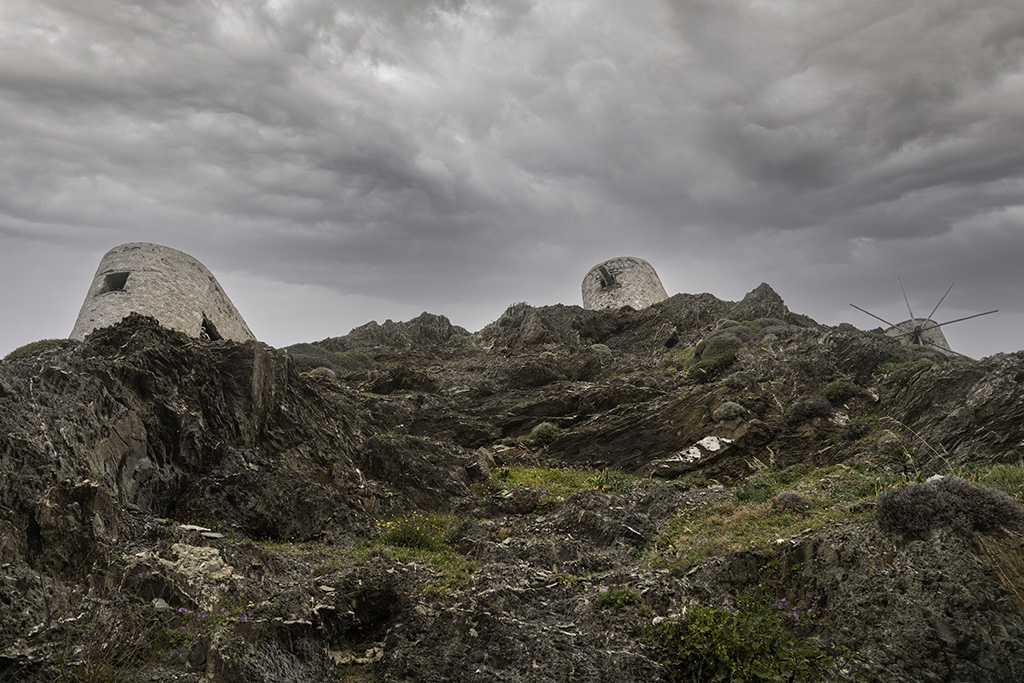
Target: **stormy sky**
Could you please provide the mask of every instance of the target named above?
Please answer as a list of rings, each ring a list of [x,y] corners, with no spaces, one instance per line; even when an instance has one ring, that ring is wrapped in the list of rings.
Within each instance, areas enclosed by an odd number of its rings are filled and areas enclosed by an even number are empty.
[[[669,292],[708,292],[735,301],[765,280],[792,309],[828,324],[881,325],[848,305],[854,302],[895,323],[908,317],[897,277],[901,275],[917,315],[927,314],[953,281],[957,283],[934,318],[940,322],[996,308],[1000,313],[944,328],[953,348],[974,357],[1024,348],[1024,3],[1015,0],[426,0],[2,0],[0,15],[0,355],[35,339],[68,336],[102,253],[121,242],[151,241],[186,251],[213,271],[259,339],[276,346],[340,335],[370,320],[406,320],[427,310],[476,331],[514,302],[579,304],[581,279],[591,266],[613,256],[642,256],[655,266]]]

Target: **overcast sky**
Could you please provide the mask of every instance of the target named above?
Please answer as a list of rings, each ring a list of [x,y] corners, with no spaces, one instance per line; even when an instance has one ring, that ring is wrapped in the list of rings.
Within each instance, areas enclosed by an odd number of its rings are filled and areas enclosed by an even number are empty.
[[[848,305],[853,302],[895,323],[908,317],[897,277],[901,275],[916,315],[926,315],[954,280],[957,284],[934,317],[940,322],[992,309],[1001,313],[945,327],[952,348],[976,357],[1024,348],[1024,4],[1017,0],[437,0],[1,0],[0,22],[0,355],[35,339],[68,336],[103,252],[120,243],[145,240],[184,250],[211,268],[258,338],[276,347],[338,335],[371,320],[406,320],[426,310],[477,331],[514,302],[581,304],[580,283],[589,267],[614,256],[642,256],[655,266],[669,292],[708,292],[735,301],[765,280],[792,309],[828,324],[881,325]]]

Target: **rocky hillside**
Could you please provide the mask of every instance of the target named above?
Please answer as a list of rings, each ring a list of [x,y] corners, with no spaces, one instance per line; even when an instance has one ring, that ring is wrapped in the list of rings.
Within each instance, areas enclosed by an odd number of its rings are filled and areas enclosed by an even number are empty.
[[[971,361],[900,344],[880,333],[824,326],[791,311],[765,284],[738,303],[684,293],[644,310],[590,311],[571,306],[512,306],[495,322],[473,335],[437,315],[359,327],[346,336],[279,350],[257,343],[195,341],[137,315],[76,342],[37,343],[0,361],[0,681],[689,681],[693,680],[1024,681],[1024,421],[1024,352]]]

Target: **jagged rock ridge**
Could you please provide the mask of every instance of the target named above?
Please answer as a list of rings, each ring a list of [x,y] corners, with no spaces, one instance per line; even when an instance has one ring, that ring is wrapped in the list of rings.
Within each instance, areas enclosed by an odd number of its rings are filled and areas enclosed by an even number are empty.
[[[763,284],[737,303],[682,293],[643,310],[590,311],[572,306],[515,306],[474,335],[431,313],[405,323],[368,324],[343,337],[278,351],[257,343],[201,342],[137,316],[89,336],[83,343],[0,363],[0,555],[5,585],[0,601],[0,679],[84,678],[107,642],[126,645],[108,664],[141,680],[338,680],[339,673],[385,680],[672,680],[672,667],[651,649],[646,630],[653,618],[671,616],[692,603],[732,609],[738,592],[767,583],[796,597],[819,596],[825,608],[812,637],[860,653],[840,674],[875,680],[1020,680],[1024,615],[1018,593],[1024,558],[1015,516],[972,536],[941,527],[918,539],[852,516],[773,546],[716,555],[687,569],[654,563],[659,536],[679,513],[730,502],[762,468],[873,468],[919,478],[984,463],[1018,463],[1024,435],[1024,356],[1010,353],[976,362],[952,361],[849,326],[825,327],[790,311],[771,288]],[[460,522],[450,561],[465,564],[462,580],[382,545],[360,551],[390,521],[412,510],[449,513]],[[554,502],[536,488],[495,488],[501,469],[520,462],[655,478],[625,490],[593,488]],[[639,602],[619,611],[593,608],[607,587],[626,586]],[[213,621],[217,604],[232,616]]]

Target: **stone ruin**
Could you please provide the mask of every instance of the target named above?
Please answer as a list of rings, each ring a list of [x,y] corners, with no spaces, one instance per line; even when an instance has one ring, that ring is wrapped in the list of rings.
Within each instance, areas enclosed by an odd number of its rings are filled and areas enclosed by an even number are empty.
[[[928,318],[913,318],[893,325],[884,331],[887,336],[896,337],[905,345],[926,345],[945,352],[953,352],[938,323]]]
[[[582,285],[583,307],[589,310],[613,309],[629,306],[637,310],[642,309],[669,298],[656,272],[648,261],[634,257],[616,257],[603,262],[593,267],[584,277]]]
[[[70,336],[71,339],[81,340],[93,330],[113,325],[135,312],[155,318],[161,325],[199,339],[244,341],[255,340],[254,336],[237,310],[210,271],[193,257],[172,248],[138,241],[114,247],[103,256]]]
[[[849,305],[889,326],[883,332],[888,336],[897,338],[903,345],[918,345],[927,346],[937,350],[947,356],[951,355],[964,356],[958,352],[952,350],[940,327],[947,325],[997,313],[998,309],[966,316],[941,323],[935,322],[932,318],[956,283],[951,284],[929,315],[924,318],[916,317],[911,307],[909,298],[901,278],[898,277],[910,318],[902,322],[894,324],[863,308],[852,303]]]

